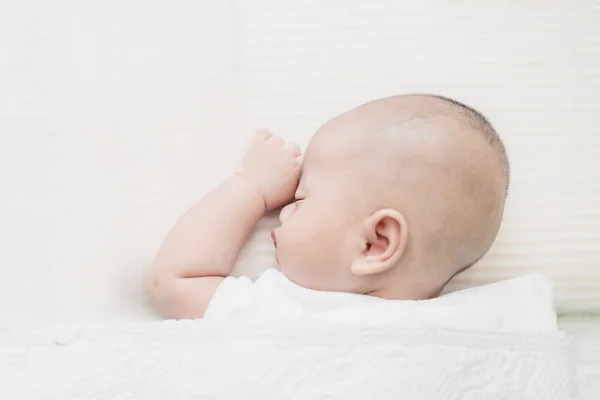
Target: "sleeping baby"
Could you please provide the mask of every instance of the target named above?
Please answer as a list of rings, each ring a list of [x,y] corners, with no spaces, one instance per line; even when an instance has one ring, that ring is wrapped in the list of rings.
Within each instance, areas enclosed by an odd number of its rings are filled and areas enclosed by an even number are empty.
[[[438,297],[449,280],[475,263],[488,251],[500,228],[509,178],[509,166],[504,146],[491,124],[477,111],[452,99],[431,95],[403,95],[373,101],[335,117],[317,130],[303,155],[298,147],[265,130],[257,133],[236,172],[208,193],[179,219],[167,235],[156,257],[149,280],[149,292],[152,304],[163,317],[178,319],[224,319],[257,315],[282,316],[319,314],[355,316],[377,314],[382,304],[400,304],[404,300],[424,300]],[[280,214],[281,225],[271,233],[279,268],[267,270],[254,282],[244,277],[236,278],[229,276],[244,243],[258,221],[269,211],[284,206]]]

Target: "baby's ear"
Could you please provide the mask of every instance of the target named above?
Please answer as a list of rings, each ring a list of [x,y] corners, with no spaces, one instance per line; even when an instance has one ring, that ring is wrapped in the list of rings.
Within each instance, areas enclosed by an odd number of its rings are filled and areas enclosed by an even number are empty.
[[[361,256],[352,263],[351,268],[352,273],[356,275],[366,275],[377,274],[388,270],[398,263],[406,247],[408,236],[408,226],[404,217],[398,211],[391,209],[384,209],[376,212],[364,222],[363,231],[364,246]]]

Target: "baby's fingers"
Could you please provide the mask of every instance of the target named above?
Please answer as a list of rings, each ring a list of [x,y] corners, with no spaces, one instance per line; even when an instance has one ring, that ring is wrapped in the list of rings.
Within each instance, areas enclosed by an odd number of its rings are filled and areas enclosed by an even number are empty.
[[[283,149],[289,154],[293,157],[296,158],[302,155],[302,152],[299,146],[295,143],[291,142],[287,142],[284,146]]]
[[[253,140],[256,143],[264,142],[273,136],[273,134],[267,129],[259,129],[255,134]]]
[[[267,143],[270,143],[276,145],[274,146],[282,147],[285,145],[285,141],[281,138],[277,136],[273,135],[267,139]]]

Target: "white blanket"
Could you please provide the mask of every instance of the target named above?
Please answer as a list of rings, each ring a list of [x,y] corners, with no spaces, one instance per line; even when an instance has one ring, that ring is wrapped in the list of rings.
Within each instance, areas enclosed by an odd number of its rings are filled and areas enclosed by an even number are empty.
[[[390,328],[354,328],[346,326],[288,326],[270,327],[219,325],[202,321],[166,321],[104,330],[72,331],[51,335],[6,334],[0,337],[0,398],[11,399],[220,399],[453,399],[565,400],[576,397],[575,361],[570,340],[561,334],[527,336],[454,330],[433,330]]]

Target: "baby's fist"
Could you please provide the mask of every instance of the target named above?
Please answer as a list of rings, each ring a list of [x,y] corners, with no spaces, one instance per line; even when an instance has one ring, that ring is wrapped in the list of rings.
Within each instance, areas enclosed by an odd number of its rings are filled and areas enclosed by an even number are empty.
[[[254,183],[262,195],[264,200],[266,209],[270,210],[284,205],[292,200],[298,184],[301,167],[301,152],[298,146],[291,143],[287,143],[279,137],[272,135],[268,130],[261,130],[256,133],[251,145],[245,155],[237,173],[245,177]]]

